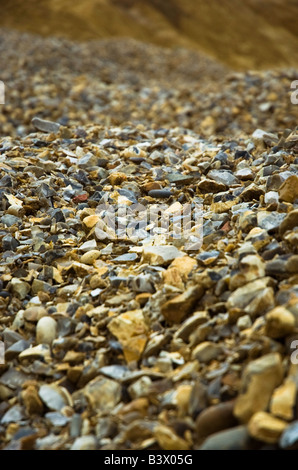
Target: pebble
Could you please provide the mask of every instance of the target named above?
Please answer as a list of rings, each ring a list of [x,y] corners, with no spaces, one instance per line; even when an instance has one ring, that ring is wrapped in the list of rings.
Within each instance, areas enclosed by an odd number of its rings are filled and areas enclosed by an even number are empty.
[[[235,416],[241,421],[245,423],[257,412],[266,410],[270,401],[274,389],[281,384],[283,377],[283,372],[280,355],[277,353],[270,353],[250,362],[244,370],[242,378],[242,389],[236,400],[234,411]]]
[[[115,336],[116,336],[122,346],[124,355],[127,363],[139,360],[146,345],[148,338],[148,328],[143,315],[142,310],[135,310],[124,313],[113,319],[111,321],[108,326],[109,331]]]
[[[165,199],[170,197],[172,193],[171,192],[170,190],[166,189],[153,189],[148,192],[148,196],[149,196],[153,198],[165,198]]]
[[[86,435],[86,436],[77,437],[71,447],[70,450],[81,450],[79,451],[86,450],[96,450],[97,448],[97,442],[95,437],[90,435],[91,436]]]
[[[278,193],[279,191],[279,196],[281,200],[287,202],[291,203],[295,202],[296,199],[298,199],[298,176],[296,175],[292,175],[287,178],[280,187]]]
[[[33,385],[29,385],[22,391],[21,395],[26,411],[29,416],[39,415],[43,414],[44,408],[43,404],[38,394],[38,390],[34,383]]]
[[[49,420],[53,426],[62,427],[66,426],[70,420],[70,419],[62,414],[62,413],[53,411],[55,412],[49,412],[45,414],[45,418]]]
[[[18,423],[23,421],[21,420],[25,420],[25,415],[24,411],[22,407],[18,405],[14,405],[3,415],[1,419],[1,423],[2,425],[12,423]]]
[[[192,353],[192,359],[195,359],[202,363],[208,363],[213,360],[218,358],[223,352],[223,351],[221,346],[216,344],[209,341],[205,341],[195,347]]]
[[[57,324],[56,320],[51,317],[47,316],[45,316],[40,319],[39,320],[36,326],[36,339],[37,343],[42,344],[46,344],[51,345],[57,335]]]
[[[32,120],[32,123],[36,129],[42,132],[51,133],[55,133],[59,132],[61,126],[60,125],[60,124],[39,118],[38,117],[34,117]]]
[[[162,266],[170,264],[173,260],[184,255],[184,253],[175,248],[177,247],[164,245],[165,246],[158,246],[146,247],[143,249],[143,253],[142,262],[147,263],[154,266]]]
[[[204,443],[200,446],[198,450],[247,450],[251,448],[250,438],[248,433],[247,426],[237,426],[230,429],[218,432],[212,435],[206,439]]]
[[[92,250],[88,251],[82,255],[80,260],[82,263],[90,265],[94,263],[94,261],[98,259],[100,256],[100,251],[96,250]]]
[[[29,348],[22,351],[18,356],[19,360],[29,359],[30,360],[41,359],[46,361],[50,360],[51,356],[49,346],[45,344],[38,344],[37,346],[33,347],[29,347]]]
[[[274,300],[273,289],[267,286],[269,278],[262,278],[264,279],[259,279],[249,282],[242,287],[240,287],[233,292],[228,299],[227,306],[229,310],[237,309],[241,312],[249,314],[251,317],[255,317],[258,313],[258,315],[265,312],[274,306]]]
[[[50,410],[57,411],[61,411],[65,406],[70,405],[71,401],[69,397],[68,393],[65,388],[58,386],[54,384],[47,385],[42,385],[39,390],[38,394],[42,401]]]
[[[28,348],[29,348],[30,344],[28,341],[24,340],[19,340],[13,344],[8,348],[5,351],[5,360],[8,361],[13,359],[19,355],[20,353]]]
[[[267,413],[263,411],[259,411],[253,415],[248,424],[248,429],[250,436],[256,439],[270,444],[274,444],[278,442],[282,434],[288,425],[285,421],[274,417]]]
[[[24,312],[24,316],[25,320],[32,322],[37,322],[43,317],[47,315],[47,311],[44,307],[40,307],[36,306],[37,307],[31,307],[27,308]]]
[[[10,282],[11,289],[13,293],[17,295],[21,300],[25,299],[26,297],[29,293],[31,289],[30,284],[17,278],[12,278],[12,280]]]
[[[182,294],[175,297],[162,305],[161,312],[164,317],[168,322],[173,323],[179,323],[191,312],[194,307],[195,303],[202,297],[204,293],[204,289],[200,286],[195,286],[188,289]]]
[[[270,405],[270,412],[275,416],[285,420],[290,421],[294,419],[294,409],[296,402],[296,397],[297,389],[296,385],[293,381],[289,380],[283,384],[279,387],[275,389],[274,393],[273,393]]]
[[[288,450],[297,450],[298,446],[298,421],[294,421],[283,431],[279,441],[279,445],[281,449]]]
[[[83,390],[83,394],[85,395],[94,410],[109,412],[107,411],[112,411],[119,402],[121,398],[121,385],[115,381],[105,378],[101,377],[97,377],[88,383]]]
[[[279,195],[277,191],[270,191],[265,194],[264,199],[265,204],[278,204],[279,200]]]
[[[266,335],[272,338],[280,338],[288,335],[294,331],[295,327],[295,318],[290,311],[283,307],[277,307],[267,313],[265,317],[266,321],[265,329]]]
[[[217,433],[225,429],[231,428],[237,425],[237,421],[233,414],[234,402],[230,400],[229,402],[221,403],[220,404],[211,406],[201,412],[198,417],[196,421],[196,430],[199,438],[205,438],[212,434]]]
[[[298,209],[295,209],[288,213],[286,217],[283,220],[280,225],[279,232],[282,237],[288,230],[291,230],[298,226]]]
[[[157,425],[154,430],[154,435],[159,445],[162,449],[171,451],[178,449],[184,451],[189,449],[189,443],[180,437],[170,428],[166,426],[162,425]]]

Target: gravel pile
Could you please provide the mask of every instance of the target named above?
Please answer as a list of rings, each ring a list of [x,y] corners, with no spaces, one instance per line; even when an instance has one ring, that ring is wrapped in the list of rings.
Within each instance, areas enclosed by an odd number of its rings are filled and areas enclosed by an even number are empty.
[[[5,32],[0,41],[1,55],[8,58],[1,79],[8,84],[7,102],[2,108],[0,146],[0,336],[5,346],[5,361],[0,367],[0,449],[154,449],[298,449],[297,403],[298,279],[298,135],[295,129],[297,109],[290,101],[290,84],[297,71],[232,74],[211,62],[191,64],[194,53],[165,51],[132,42],[104,41],[90,46]]]

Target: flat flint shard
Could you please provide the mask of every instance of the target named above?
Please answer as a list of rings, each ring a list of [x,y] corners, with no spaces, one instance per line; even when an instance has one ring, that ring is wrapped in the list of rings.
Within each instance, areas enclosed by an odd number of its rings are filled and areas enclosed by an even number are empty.
[[[61,127],[59,123],[53,122],[46,120],[41,119],[37,117],[35,117],[32,119],[32,123],[34,127],[38,130],[42,132],[49,133],[57,133]]]

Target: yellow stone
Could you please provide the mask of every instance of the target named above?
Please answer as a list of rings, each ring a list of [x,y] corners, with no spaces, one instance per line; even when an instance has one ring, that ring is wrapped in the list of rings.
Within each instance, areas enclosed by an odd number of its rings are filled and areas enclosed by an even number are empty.
[[[166,426],[162,425],[157,425],[154,430],[154,435],[161,449],[166,450],[189,450],[189,443],[185,440],[178,436],[173,430]]]
[[[90,229],[94,227],[98,222],[99,220],[99,216],[95,215],[92,215],[85,217],[83,220],[84,225],[88,228]]]
[[[279,189],[279,191],[280,199],[287,202],[292,203],[298,198],[298,176],[296,175],[292,175],[284,181],[284,182]]]
[[[148,339],[148,328],[143,315],[142,310],[129,311],[120,315],[117,317],[112,319],[108,326],[108,328],[113,335],[116,336],[122,346],[124,355],[127,363],[139,360],[143,352]]]
[[[296,401],[296,395],[297,389],[296,385],[293,381],[289,380],[283,384],[274,391],[271,402],[270,409],[271,413],[277,417],[287,420],[294,420],[294,408]]]
[[[278,442],[281,435],[288,425],[284,420],[279,419],[272,416],[268,413],[261,411],[254,414],[249,422],[248,427],[249,434],[254,438],[261,441],[268,443],[273,444]]]
[[[186,279],[190,272],[197,267],[197,261],[189,256],[185,256],[181,258],[180,257],[176,258],[171,264],[169,268],[177,268],[179,271],[183,279]]]
[[[182,281],[180,273],[178,268],[172,267],[171,267],[162,273],[163,280],[165,284],[171,285],[176,287],[182,290],[184,289],[184,285]]]

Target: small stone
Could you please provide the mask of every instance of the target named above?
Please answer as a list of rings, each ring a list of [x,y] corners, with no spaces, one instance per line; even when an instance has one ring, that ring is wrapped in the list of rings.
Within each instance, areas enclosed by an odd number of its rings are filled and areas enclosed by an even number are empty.
[[[131,146],[127,148],[122,152],[121,151],[121,156],[123,156],[126,158],[130,158],[137,157],[146,159],[147,155],[145,151],[140,148],[136,146]]]
[[[238,327],[240,331],[247,329],[251,327],[252,323],[251,319],[249,315],[244,315],[238,319],[237,322],[237,327]]]
[[[66,406],[71,404],[71,402],[68,393],[65,388],[56,386],[55,384],[49,384],[45,385],[42,385],[39,390],[39,396],[43,402],[49,409],[54,411],[58,411],[62,410]]]
[[[170,268],[173,267],[177,268],[183,280],[187,280],[188,275],[197,267],[197,262],[195,259],[188,256],[184,256],[182,257],[178,257],[171,262]]]
[[[211,406],[201,412],[198,417],[196,421],[196,426],[197,434],[198,438],[205,438],[212,434],[216,433],[225,429],[227,429],[236,425],[237,421],[233,414],[234,401],[228,401],[230,402],[221,403],[217,405]]]
[[[109,175],[109,181],[112,186],[121,185],[121,183],[127,180],[127,178],[126,174],[119,172],[114,172]]]
[[[153,198],[169,198],[172,194],[170,190],[166,189],[153,189],[148,192],[148,196],[152,197]]]
[[[37,322],[43,317],[47,315],[47,311],[44,307],[40,307],[36,306],[37,307],[31,307],[27,308],[24,312],[24,316],[25,320],[32,322]]]
[[[19,241],[15,239],[12,235],[7,235],[2,238],[2,247],[3,251],[15,251],[18,246],[20,245]]]
[[[261,195],[263,195],[265,191],[259,186],[258,186],[254,183],[252,183],[243,190],[240,196],[243,201],[248,201],[259,200]]]
[[[208,363],[213,360],[218,358],[223,352],[223,350],[221,346],[215,343],[213,343],[209,341],[205,341],[200,344],[196,346],[192,352],[192,357],[193,361],[195,359],[202,363]]]
[[[157,246],[145,247],[143,250],[143,255],[142,262],[147,263],[154,266],[162,266],[167,265],[172,262],[176,258],[184,256],[184,253],[178,250],[175,246],[165,245],[163,246]]]
[[[85,217],[83,220],[83,224],[89,229],[91,229],[96,226],[96,225],[100,219],[100,217],[96,215],[92,215]]]
[[[131,262],[135,261],[138,257],[139,256],[135,253],[126,253],[124,254],[119,256],[113,259],[114,262],[121,263]]]
[[[141,274],[132,279],[129,285],[135,292],[148,293],[154,293],[155,289],[153,279],[151,275],[147,274]]]
[[[8,361],[13,359],[18,356],[21,352],[30,347],[30,343],[27,341],[23,340],[19,340],[13,344],[7,349],[5,351],[5,360]]]
[[[283,377],[283,371],[280,354],[276,353],[270,353],[260,358],[250,362],[244,370],[242,378],[242,388],[236,400],[234,411],[236,417],[243,422],[248,422],[252,415],[259,411],[266,410],[270,401],[274,389],[281,384]]]
[[[22,391],[21,396],[23,402],[26,410],[29,416],[36,415],[41,415],[43,412],[43,408],[44,410],[43,404],[38,394],[38,391],[35,385],[29,385],[26,389]]]
[[[59,132],[61,126],[58,123],[46,120],[36,117],[35,116],[32,120],[32,123],[35,128],[40,131],[47,133],[55,133],[55,134]]]
[[[1,424],[18,423],[25,419],[25,416],[23,408],[19,405],[14,405],[5,413],[1,420]]]
[[[99,258],[100,254],[100,251],[96,250],[90,250],[83,254],[80,260],[82,264],[83,263],[88,265],[92,265],[95,260]]]
[[[162,273],[163,280],[165,284],[171,285],[178,288],[179,289],[183,290],[184,286],[180,273],[178,269],[174,267],[169,267],[167,270]]]
[[[204,443],[199,448],[199,450],[246,450],[250,448],[250,440],[247,428],[248,427],[243,425],[241,426],[237,426],[230,429],[215,433],[206,439]]]
[[[88,383],[83,390],[83,393],[89,401],[90,405],[94,411],[103,411],[107,412],[113,410],[119,402],[121,398],[121,385],[115,381],[102,377],[97,377]]]
[[[155,181],[151,182],[149,182],[144,184],[142,187],[143,190],[148,193],[149,191],[156,190],[161,190],[162,188],[161,184]]]
[[[162,450],[189,450],[190,447],[188,442],[183,439],[176,434],[174,432],[171,428],[163,425],[159,425],[154,428],[154,436],[157,440],[158,444]]]
[[[43,316],[38,322],[36,328],[36,340],[38,344],[47,344],[51,345],[57,335],[57,324],[56,320],[51,317],[47,316]]]
[[[140,379],[136,381],[128,387],[128,392],[132,399],[137,399],[146,396],[150,393],[150,389],[152,384],[152,382],[150,378],[146,376],[140,378]]]
[[[270,407],[270,411],[273,415],[277,417],[285,420],[290,421],[294,419],[294,409],[296,402],[296,398],[297,388],[295,382],[288,380],[279,387],[275,389],[271,400]]]
[[[40,292],[50,292],[52,287],[51,284],[48,283],[44,281],[38,279],[34,279],[33,283],[32,284],[32,294],[35,295],[39,293]]]
[[[14,216],[16,215],[7,214],[1,217],[1,223],[6,226],[9,227],[13,226],[13,225],[21,223],[21,218]]]
[[[201,312],[195,312],[192,316],[185,320],[176,332],[174,337],[180,338],[185,342],[187,342],[191,333],[194,332],[197,327],[207,322],[210,318],[207,312],[203,311]]]
[[[286,202],[293,203],[297,198],[298,200],[298,176],[296,175],[292,175],[286,179],[280,187],[279,190],[279,195],[281,200]]]
[[[272,416],[270,414],[263,411],[261,411],[254,414],[250,420],[248,424],[248,430],[251,437],[258,440],[271,444],[277,443],[280,437],[287,427],[288,423]]]
[[[116,336],[123,348],[123,352],[126,360],[128,363],[132,361],[139,360],[147,342],[148,336],[148,328],[143,315],[142,310],[134,310],[122,314],[115,318],[109,323],[108,327],[111,333]]]
[[[243,232],[247,233],[254,228],[257,224],[257,218],[256,213],[250,210],[246,210],[248,211],[243,211],[240,215],[238,220],[239,226]]]
[[[279,446],[283,449],[288,450],[297,450],[298,448],[298,421],[294,421],[284,430],[282,434],[279,442]]]
[[[269,145],[271,145],[278,142],[278,136],[272,133],[267,132],[261,129],[257,129],[253,132],[252,137],[252,138],[256,143],[263,142]]]
[[[19,354],[19,360],[28,359],[33,360],[38,359],[42,359],[46,361],[50,360],[51,356],[50,350],[48,345],[44,344],[40,344],[34,347],[31,347],[23,351]]]
[[[208,266],[214,263],[218,258],[220,254],[220,252],[215,250],[208,252],[203,252],[198,255],[197,256],[196,258],[199,263],[199,265],[204,266]]]
[[[236,178],[240,178],[239,179],[244,181],[251,180],[254,178],[254,175],[250,168],[242,168],[238,170],[235,173]]]
[[[280,227],[279,232],[282,237],[287,230],[291,230],[298,226],[298,209],[296,209],[287,214],[287,215],[284,219],[280,225]]]
[[[86,436],[77,437],[74,442],[70,449],[71,450],[96,450],[97,446],[97,441],[95,437],[90,435],[89,437],[88,435]]]
[[[231,172],[224,170],[210,170],[207,176],[212,179],[213,179],[217,182],[221,183],[227,186],[230,186],[239,182],[236,176],[234,176]]]
[[[55,412],[49,412],[45,414],[45,418],[49,420],[53,426],[62,427],[66,426],[70,420],[68,417],[63,415],[62,413],[53,411]]]
[[[264,202],[267,204],[278,204],[279,200],[279,196],[278,192],[274,191],[270,191],[266,193],[264,197]]]
[[[267,278],[263,278],[248,283],[242,287],[240,287],[233,292],[229,297],[227,304],[227,309],[232,310],[236,308],[240,310],[241,312],[246,313],[254,317],[263,313],[274,306],[274,292],[272,288],[266,285],[271,281]]]
[[[96,250],[97,246],[97,244],[95,240],[93,239],[82,244],[79,249],[85,253],[90,251],[91,250]]]
[[[76,413],[72,416],[70,424],[70,430],[69,432],[71,437],[79,437],[81,433],[82,423],[82,419],[80,414]]]
[[[170,183],[177,184],[175,185],[180,186],[188,184],[192,182],[194,178],[192,175],[186,175],[178,173],[170,173],[166,175],[165,179]]]
[[[204,292],[204,288],[200,285],[188,288],[185,292],[177,296],[163,304],[161,308],[161,312],[164,317],[168,322],[173,323],[180,323],[192,310],[196,304],[197,301],[203,296]]]
[[[29,293],[31,289],[31,288],[30,284],[17,278],[12,278],[10,282],[11,289],[13,293],[17,295],[21,300],[25,299],[26,297]]]
[[[286,216],[287,215],[283,213],[273,212],[260,211],[257,215],[257,223],[259,227],[266,230],[267,231],[277,230],[280,226],[280,225]]]
[[[222,183],[215,181],[214,180],[205,178],[206,179],[201,180],[199,184],[198,185],[198,189],[203,193],[216,193],[221,192],[226,190],[226,185]]]
[[[280,338],[286,336],[295,330],[295,319],[294,315],[284,307],[280,306],[275,308],[266,314],[265,320],[266,318],[265,333],[266,335],[272,338]]]

